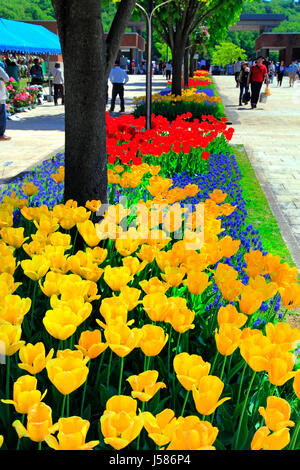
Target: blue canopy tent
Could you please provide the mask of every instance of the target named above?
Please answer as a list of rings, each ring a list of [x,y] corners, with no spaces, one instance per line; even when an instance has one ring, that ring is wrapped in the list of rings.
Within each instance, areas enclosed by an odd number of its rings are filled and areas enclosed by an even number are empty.
[[[34,54],[48,54],[48,71],[49,69],[49,55],[61,54],[61,50],[59,38],[57,35],[40,25],[38,25],[0,18],[0,52],[12,52]],[[49,98],[47,99],[51,100],[51,94],[50,73],[49,75]]]
[[[61,54],[60,42],[58,36],[41,25],[37,25],[0,18],[0,51],[4,52],[8,51],[17,52],[21,52],[31,54]]]

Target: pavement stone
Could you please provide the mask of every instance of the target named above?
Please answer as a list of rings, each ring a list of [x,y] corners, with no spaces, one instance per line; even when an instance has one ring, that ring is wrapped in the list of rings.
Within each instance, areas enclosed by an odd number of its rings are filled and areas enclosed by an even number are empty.
[[[278,221],[281,232],[299,269],[300,267],[300,252],[299,248],[300,234],[300,80],[295,85],[293,89],[289,87],[288,78],[284,78],[282,88],[270,84],[271,94],[266,104],[259,103],[257,110],[251,110],[250,106],[238,106],[239,91],[235,87],[234,76],[215,76],[214,80],[223,102],[228,119],[232,122],[235,132],[231,144],[243,144],[267,198],[271,208]]]

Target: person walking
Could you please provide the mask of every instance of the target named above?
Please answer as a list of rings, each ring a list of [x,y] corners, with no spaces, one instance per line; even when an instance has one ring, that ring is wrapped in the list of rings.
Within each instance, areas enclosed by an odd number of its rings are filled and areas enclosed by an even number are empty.
[[[281,88],[283,78],[285,71],[285,67],[283,59],[279,64],[276,69],[277,77],[277,86],[280,86]]]
[[[257,104],[259,99],[260,92],[265,79],[268,86],[268,75],[266,66],[263,63],[263,57],[261,56],[256,59],[256,65],[252,66],[247,80],[248,87],[251,82],[251,108],[253,109],[257,108]]]
[[[120,67],[120,62],[117,60],[112,70],[111,70],[109,78],[113,86],[111,104],[110,108],[110,112],[114,111],[116,97],[119,95],[120,101],[120,112],[125,112],[124,91],[124,86],[129,80],[128,76],[125,70]]]
[[[53,75],[54,95],[54,103],[56,107],[58,104],[58,97],[60,96],[62,100],[61,104],[64,105],[64,74],[60,67],[60,63],[55,63],[55,68],[52,74]]]
[[[294,59],[291,64],[290,63],[288,71],[289,75],[289,84],[291,88],[292,86],[293,88],[296,77],[297,69],[298,69],[297,64],[296,66]]]
[[[6,103],[7,96],[5,84],[9,81],[9,77],[2,67],[0,65],[0,141],[6,141],[11,140],[11,137],[5,135],[7,118]]]
[[[243,104],[242,100],[243,98],[244,93],[247,94],[249,93],[248,77],[250,72],[250,68],[248,62],[246,62],[242,64],[242,68],[239,76],[240,90],[239,102],[239,106],[242,106]],[[247,102],[244,103],[247,104]]]
[[[276,70],[275,64],[274,61],[271,61],[269,68],[269,83],[272,84],[273,84],[275,74]]]
[[[171,79],[172,69],[172,64],[169,62],[167,62],[165,69],[166,76],[166,80],[170,80]]]
[[[240,56],[237,61],[234,64],[234,70],[236,85],[237,89],[239,86],[239,77],[241,70],[242,65],[241,58]]]

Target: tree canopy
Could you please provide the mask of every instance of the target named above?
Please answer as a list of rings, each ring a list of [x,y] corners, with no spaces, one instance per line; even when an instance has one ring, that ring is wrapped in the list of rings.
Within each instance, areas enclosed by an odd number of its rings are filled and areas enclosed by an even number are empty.
[[[212,64],[227,66],[226,65],[234,63],[239,57],[242,59],[246,59],[246,55],[245,51],[234,44],[229,42],[224,42],[219,45],[217,45],[212,55]]]

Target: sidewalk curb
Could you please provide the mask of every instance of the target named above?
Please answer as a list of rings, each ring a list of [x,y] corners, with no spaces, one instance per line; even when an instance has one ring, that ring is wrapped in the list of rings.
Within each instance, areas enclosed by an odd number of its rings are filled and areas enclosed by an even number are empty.
[[[50,153],[45,156],[41,158],[33,164],[30,165],[25,169],[21,171],[13,176],[5,178],[0,178],[0,186],[8,184],[16,179],[21,177],[25,175],[27,173],[31,171],[37,166],[38,166],[45,161],[48,160],[57,154],[63,152],[65,148],[65,146],[61,146],[63,147],[60,147],[56,150],[50,152]]]
[[[300,252],[298,243],[295,236],[290,228],[289,222],[287,220],[284,214],[280,208],[275,195],[270,185],[264,175],[259,163],[255,157],[253,150],[249,146],[243,145],[243,147],[249,159],[257,178],[266,197],[268,201],[270,208],[274,215],[278,223],[280,230],[282,236],[299,270],[300,268]]]

